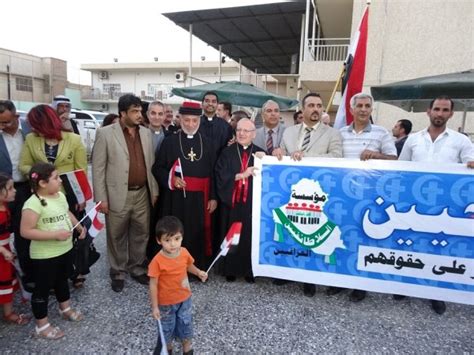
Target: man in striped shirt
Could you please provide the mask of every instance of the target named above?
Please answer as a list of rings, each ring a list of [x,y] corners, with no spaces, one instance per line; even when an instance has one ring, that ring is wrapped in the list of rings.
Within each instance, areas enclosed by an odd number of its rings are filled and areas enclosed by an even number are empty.
[[[341,128],[340,132],[343,138],[343,157],[363,160],[376,159],[397,160],[397,152],[391,135],[385,128],[372,124],[370,119],[373,108],[373,99],[371,95],[363,93],[358,93],[350,99],[351,110],[354,120],[351,125]]]
[[[364,160],[374,159],[397,160],[397,151],[392,137],[386,129],[371,123],[371,115],[373,108],[373,96],[363,93],[358,93],[351,98],[350,102],[351,112],[354,118],[353,123],[340,129],[343,140],[343,157]],[[350,295],[350,300],[354,302],[358,302],[364,299],[366,295],[366,291],[360,290],[353,290]],[[327,291],[327,295],[333,295],[341,292],[344,288],[330,287]]]

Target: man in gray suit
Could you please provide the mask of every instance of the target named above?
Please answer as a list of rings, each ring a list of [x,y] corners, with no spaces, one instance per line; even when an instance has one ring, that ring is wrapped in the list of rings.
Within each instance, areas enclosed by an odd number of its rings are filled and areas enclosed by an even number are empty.
[[[280,123],[280,111],[278,103],[272,100],[267,100],[262,107],[262,114],[263,126],[257,129],[255,138],[252,143],[265,150],[266,153],[271,155],[274,149],[279,147],[280,145],[285,127],[284,125]]]
[[[110,276],[112,280],[112,289],[116,292],[121,292],[124,286],[125,273],[129,272],[132,278],[143,284],[149,284],[144,264],[146,249],[149,233],[149,223],[150,205],[155,203],[158,193],[158,188],[151,172],[151,168],[154,162],[154,155],[151,130],[139,125],[142,119],[141,112],[141,99],[132,94],[128,94],[120,97],[118,104],[120,118],[118,122],[100,129],[97,132],[92,158],[92,168],[94,192],[96,201],[101,201],[100,209],[106,216],[107,248],[110,267]]]
[[[6,100],[0,100],[0,172],[12,177],[16,191],[15,200],[9,206],[12,218],[12,227],[14,235],[15,247],[20,265],[23,271],[24,275],[22,279],[24,287],[30,288],[33,281],[33,272],[29,255],[29,249],[30,241],[21,237],[19,230],[21,216],[21,212],[24,202],[31,196],[29,184],[25,177],[21,173],[18,168],[22,148],[24,143],[25,137],[31,130],[26,121],[20,119],[15,106],[12,101]]]
[[[298,161],[305,157],[329,157],[338,158],[342,157],[342,138],[339,131],[329,126],[322,123],[321,119],[324,107],[320,95],[316,93],[309,93],[303,99],[302,104],[303,122],[287,128],[284,133],[280,148],[275,149],[272,154],[281,160],[283,155],[290,155],[293,159]],[[314,296],[315,292],[315,285],[306,283],[304,285],[304,295],[310,297]],[[276,282],[277,285],[283,282]]]
[[[339,131],[331,127],[320,122],[323,111],[323,104],[320,95],[316,93],[309,93],[304,97],[302,102],[303,108],[303,123],[288,127],[285,131],[279,149],[275,149],[272,154],[280,159],[284,155],[289,155],[295,160],[301,160],[302,157],[329,157],[338,158],[342,157],[342,138]]]

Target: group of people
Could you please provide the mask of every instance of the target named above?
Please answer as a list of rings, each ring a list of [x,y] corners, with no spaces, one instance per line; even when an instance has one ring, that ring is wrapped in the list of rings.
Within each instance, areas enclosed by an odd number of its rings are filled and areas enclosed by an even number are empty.
[[[206,268],[219,251],[220,244],[230,226],[235,222],[242,222],[240,241],[236,251],[224,257],[218,269],[230,283],[241,276],[248,282],[254,282],[251,265],[251,244],[252,186],[255,173],[254,160],[266,155],[278,157],[289,156],[296,162],[307,157],[325,157],[338,158],[402,160],[465,163],[474,167],[474,154],[472,144],[468,138],[446,126],[454,111],[453,101],[445,96],[434,98],[427,112],[430,120],[428,128],[408,136],[412,126],[404,120],[398,121],[392,132],[397,142],[386,129],[371,122],[373,99],[370,95],[361,93],[354,95],[350,102],[353,123],[339,130],[331,127],[320,95],[311,92],[302,99],[301,110],[294,114],[295,125],[287,127],[281,122],[279,104],[269,99],[262,107],[263,126],[257,130],[253,121],[240,111],[232,113],[230,103],[220,102],[216,93],[210,91],[204,95],[201,104],[186,101],[179,109],[179,128],[172,122],[173,112],[160,101],[150,102],[144,113],[141,99],[131,94],[123,95],[118,102],[119,115],[97,131],[92,156],[92,176],[94,197],[106,219],[107,251],[112,291],[123,292],[127,273],[140,284],[149,284],[153,316],[161,320],[168,347],[175,334],[182,340],[185,352],[192,352],[192,325],[189,321],[191,306],[187,271],[203,281],[207,280]],[[71,259],[70,252],[72,248],[71,227],[80,218],[85,206],[73,204],[62,194],[58,174],[78,169],[88,170],[85,150],[74,129],[74,122],[57,108],[69,104],[67,98],[61,96],[52,106],[38,105],[29,112],[27,122],[20,122],[12,102],[0,101],[0,152],[0,160],[6,182],[0,182],[0,205],[10,204],[10,212],[0,219],[3,229],[14,231],[17,254],[25,274],[36,275],[32,303],[37,335],[56,339],[64,334],[57,328],[50,326],[44,308],[44,300],[50,289],[54,289],[64,318],[80,321],[82,315],[70,307],[66,279],[83,282],[88,267],[77,269],[73,275],[59,265]],[[0,237],[1,262],[11,265],[12,254]],[[15,314],[6,301],[5,317],[20,324],[25,322],[25,316]],[[367,294],[363,290],[352,290],[350,297],[351,301],[361,301]],[[433,309],[442,315],[446,308],[443,302],[432,301]],[[304,284],[304,295],[313,296],[316,288],[311,284]],[[85,228],[77,226],[76,240],[81,241],[86,234]],[[45,224],[43,215],[57,214],[52,224]],[[48,280],[38,274],[38,269],[49,270]],[[15,288],[13,272],[10,276],[0,275],[11,281],[10,290]],[[342,289],[332,287],[327,290],[328,295],[339,293]]]
[[[23,296],[30,295],[32,312],[36,321],[36,334],[41,337],[54,339],[62,337],[64,333],[58,328],[50,325],[48,319],[48,300],[50,292],[54,290],[63,318],[73,321],[82,320],[82,314],[70,306],[69,279],[75,287],[82,287],[91,265],[89,251],[94,249],[91,236],[86,236],[86,229],[77,222],[84,214],[85,202],[78,203],[74,193],[65,193],[60,175],[64,173],[81,169],[87,172],[87,158],[85,149],[77,132],[77,125],[69,117],[71,106],[69,99],[63,96],[57,96],[51,105],[37,105],[28,112],[27,120],[20,120],[14,104],[7,100],[0,101],[0,210],[1,214],[0,229],[0,267],[1,303],[5,305],[3,316],[6,321],[20,325],[27,324],[31,318],[25,315],[15,313],[12,307],[13,293],[20,285],[17,280],[17,273],[21,278],[21,285],[24,291]],[[11,232],[15,238],[10,240]]]

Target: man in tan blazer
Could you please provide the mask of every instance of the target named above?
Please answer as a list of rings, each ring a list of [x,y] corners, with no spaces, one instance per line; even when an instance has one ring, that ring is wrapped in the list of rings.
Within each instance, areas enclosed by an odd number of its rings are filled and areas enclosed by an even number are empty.
[[[320,95],[315,93],[309,93],[304,98],[302,102],[303,106],[303,123],[289,127],[284,131],[280,149],[275,149],[272,155],[281,158],[282,155],[290,155],[294,160],[299,160],[303,157],[330,157],[337,158],[342,157],[342,138],[340,132],[336,129],[322,123],[321,119],[324,107]]]
[[[321,122],[324,107],[320,95],[316,93],[309,93],[303,99],[302,104],[303,122],[299,124],[289,127],[284,131],[282,141],[279,148],[274,150],[272,155],[277,156],[280,161],[283,155],[289,155],[295,160],[300,160],[304,157],[323,157],[342,158],[342,137],[339,131]],[[315,285],[304,283],[304,294],[309,297],[315,296]],[[274,284],[280,285],[285,283],[279,280]]]
[[[131,94],[120,97],[118,105],[120,117],[119,122],[98,130],[93,151],[92,160],[93,187],[96,201],[101,201],[100,209],[106,216],[107,248],[110,267],[110,276],[112,280],[112,289],[117,292],[121,292],[124,286],[125,273],[129,272],[132,278],[143,284],[148,284],[148,279],[144,265],[146,249],[149,236],[149,225],[150,205],[155,203],[158,195],[158,188],[150,169],[154,162],[154,154],[151,134],[150,130],[140,125],[142,119],[141,112],[141,99]]]

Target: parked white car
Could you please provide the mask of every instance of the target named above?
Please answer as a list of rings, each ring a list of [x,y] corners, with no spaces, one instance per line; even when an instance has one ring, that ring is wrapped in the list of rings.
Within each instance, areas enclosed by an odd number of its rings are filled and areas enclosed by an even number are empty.
[[[84,110],[76,109],[72,109],[70,118],[74,119],[77,124],[84,145],[85,145],[87,154],[90,155],[95,141],[96,130],[101,127],[103,120],[108,113],[99,111]]]

